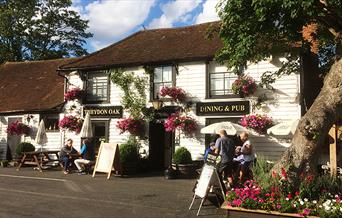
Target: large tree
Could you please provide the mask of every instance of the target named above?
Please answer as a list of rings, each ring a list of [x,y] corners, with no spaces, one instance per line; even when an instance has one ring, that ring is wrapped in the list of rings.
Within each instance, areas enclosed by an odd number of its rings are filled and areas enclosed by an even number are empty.
[[[325,76],[323,86],[310,108],[301,119],[293,138],[292,144],[275,167],[276,170],[283,166],[290,167],[293,171],[298,173],[310,169],[315,170],[315,156],[323,143],[331,126],[342,118],[342,62],[341,58],[342,30],[342,0],[337,0],[222,0],[217,7],[222,22],[219,32],[224,44],[217,56],[217,60],[224,62],[230,67],[238,69],[246,65],[247,61],[256,62],[262,60],[275,52],[284,51],[295,53],[295,57],[303,57],[305,79],[316,78],[318,74]],[[290,58],[290,62],[278,72],[264,77],[271,80],[282,74],[297,70],[300,62],[294,58]]]
[[[17,0],[0,0],[0,63],[7,61],[36,60],[58,58],[62,57],[77,56],[83,55],[87,53],[83,46],[85,39],[93,35],[85,31],[88,26],[88,21],[82,20],[77,12],[70,9],[72,3],[71,0],[27,0],[23,1]]]

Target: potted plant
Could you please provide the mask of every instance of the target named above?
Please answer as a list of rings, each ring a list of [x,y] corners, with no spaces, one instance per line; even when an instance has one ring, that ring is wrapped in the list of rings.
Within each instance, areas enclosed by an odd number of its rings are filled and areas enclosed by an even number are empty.
[[[136,174],[137,172],[138,165],[140,158],[139,152],[138,151],[139,147],[139,143],[138,142],[134,137],[130,137],[128,141],[125,143],[120,145],[119,149],[120,153],[120,161],[122,173],[127,175]]]
[[[65,101],[69,101],[77,99],[78,100],[79,100],[83,99],[85,95],[85,91],[80,89],[81,88],[75,88],[68,90],[64,95]]]
[[[120,128],[120,134],[125,133],[123,132],[128,132],[132,135],[142,137],[145,133],[145,121],[142,119],[130,117],[129,118],[123,119],[118,121],[116,126],[119,130]]]
[[[265,134],[268,128],[270,128],[273,124],[272,118],[267,116],[268,115],[253,114],[252,115],[248,115],[243,117],[239,122],[241,125],[247,128],[252,129],[258,133],[261,134]]]
[[[27,136],[29,135],[31,131],[31,127],[18,121],[12,123],[7,127],[6,132],[10,135],[23,135],[23,134]]]
[[[163,97],[167,97],[167,96],[171,98],[171,100],[176,102],[181,103],[185,101],[186,99],[186,93],[182,88],[174,87],[169,87],[163,86],[165,87],[162,87],[159,94]]]
[[[83,121],[82,119],[76,116],[70,115],[65,117],[59,121],[59,127],[63,130],[74,131],[77,135],[80,132],[82,127]]]
[[[251,77],[244,75],[242,76],[240,76],[233,82],[232,87],[233,93],[238,95],[241,97],[245,97],[251,95],[256,91],[257,87],[257,86],[254,79]]]
[[[184,133],[187,136],[191,138],[198,128],[198,125],[195,119],[189,116],[183,115],[178,114],[180,113],[174,113],[168,117],[164,124],[165,131],[170,132],[174,131],[177,129]]]
[[[194,172],[194,166],[192,160],[191,154],[185,147],[181,147],[177,149],[173,155],[172,160],[172,166],[177,172],[179,178],[190,178],[194,175],[193,170]]]
[[[15,155],[16,153],[18,159],[19,158],[23,155],[23,152],[26,152],[35,151],[35,146],[30,143],[26,142],[22,142],[20,143],[16,146]]]

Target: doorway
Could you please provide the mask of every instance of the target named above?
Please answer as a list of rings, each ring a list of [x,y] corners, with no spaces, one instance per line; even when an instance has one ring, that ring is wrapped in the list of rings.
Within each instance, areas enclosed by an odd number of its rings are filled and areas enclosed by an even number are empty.
[[[21,136],[15,134],[13,135],[7,134],[7,144],[10,151],[11,152],[6,152],[10,154],[9,160],[10,159],[12,159],[17,156],[16,155],[15,151],[16,147],[21,141]],[[11,117],[13,118],[8,118],[8,126],[17,121],[22,122],[22,118],[20,117]]]
[[[98,151],[101,143],[101,141],[108,142],[109,140],[109,121],[106,120],[106,121],[93,120],[91,121],[92,125],[92,129],[93,135],[92,142],[94,146],[95,151]]]
[[[173,146],[174,138],[174,134],[171,132],[166,132],[162,123],[153,122],[149,122],[149,154],[150,168],[153,170],[163,170],[167,168],[169,166],[171,159],[170,159]]]

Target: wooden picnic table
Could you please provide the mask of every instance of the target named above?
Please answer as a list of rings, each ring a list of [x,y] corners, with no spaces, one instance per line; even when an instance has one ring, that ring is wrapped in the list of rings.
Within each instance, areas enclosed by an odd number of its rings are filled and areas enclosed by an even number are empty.
[[[17,168],[17,170],[21,170],[20,169],[23,164],[31,164],[36,165],[37,169],[41,172],[42,172],[42,166],[45,164],[53,162],[59,162],[59,154],[60,150],[48,150],[46,151],[37,151],[27,152],[23,152],[23,155],[19,162],[19,164]],[[55,155],[56,157],[56,159],[50,157],[50,155]]]

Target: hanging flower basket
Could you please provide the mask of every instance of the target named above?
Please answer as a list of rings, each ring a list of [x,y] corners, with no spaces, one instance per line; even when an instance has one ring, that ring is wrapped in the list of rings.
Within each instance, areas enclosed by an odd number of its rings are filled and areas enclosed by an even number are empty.
[[[75,88],[68,90],[64,95],[65,101],[69,101],[77,99],[79,100],[83,99],[85,95],[85,91],[80,89],[81,88]]]
[[[181,131],[187,136],[191,136],[195,133],[198,128],[198,125],[195,119],[191,117],[187,116],[182,116],[178,113],[174,113],[168,117],[164,124],[165,131],[170,132],[174,131],[177,129]]]
[[[251,77],[244,75],[242,76],[240,76],[233,82],[232,87],[233,93],[238,95],[242,97],[245,97],[251,95],[256,92],[257,86],[254,79]]]
[[[186,99],[186,93],[182,88],[174,87],[168,87],[164,86],[160,91],[160,96],[165,97],[170,97],[173,101],[178,102],[184,102]]]
[[[145,121],[142,119],[137,119],[130,117],[129,118],[123,119],[117,122],[117,123],[116,127],[120,129],[120,134],[125,133],[123,132],[128,132],[133,135],[139,136],[143,136],[145,133]]]
[[[80,118],[75,116],[70,115],[65,117],[59,121],[59,127],[63,130],[71,131],[76,133],[77,135],[81,130],[83,122],[83,119]]]
[[[31,127],[18,121],[12,123],[7,127],[6,132],[10,135],[23,135],[23,134],[27,136],[28,135],[29,135],[31,131]]]
[[[243,117],[239,122],[241,125],[247,128],[253,129],[255,131],[260,134],[265,134],[268,128],[269,128],[274,124],[271,117],[269,117],[266,115],[254,114],[256,115],[248,115]]]

